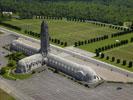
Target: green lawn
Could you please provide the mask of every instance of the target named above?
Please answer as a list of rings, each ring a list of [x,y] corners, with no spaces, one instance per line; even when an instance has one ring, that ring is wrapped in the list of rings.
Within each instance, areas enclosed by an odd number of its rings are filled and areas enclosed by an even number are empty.
[[[94,37],[102,35],[114,33],[119,31],[118,30],[112,29],[108,27],[103,27],[97,26],[93,24],[89,23],[80,22],[66,21],[65,19],[63,20],[47,20],[47,22],[49,26],[49,32],[51,37],[54,38],[60,39],[61,41],[68,42],[68,45],[73,45],[74,43],[75,42],[81,40],[89,39]],[[35,32],[40,32],[40,25],[42,21],[43,20],[37,19],[27,19],[19,20],[13,19],[10,21],[6,21],[6,23],[11,23],[9,24],[15,25],[21,27],[23,30],[28,29],[26,30],[31,30]]]
[[[116,66],[123,69],[133,72],[133,67],[129,68],[128,66],[128,62],[127,61],[127,65],[123,66],[125,65],[122,65],[122,60],[121,63],[117,64],[116,61],[114,62],[111,61],[111,58],[110,60],[106,60],[106,58],[100,59],[102,58],[96,57],[94,57],[95,59],[108,63]]]
[[[111,44],[116,43],[116,40],[123,40],[128,39],[130,42],[130,38],[133,37],[133,33],[129,34],[128,34],[117,37],[113,38],[111,38],[101,41],[89,44],[78,47],[80,48],[87,51],[94,52],[95,52],[95,48],[96,50],[97,48]],[[120,53],[119,53],[120,55],[122,54]],[[124,46],[125,46],[125,45],[124,44]],[[112,50],[113,50],[113,49],[112,48]],[[118,49],[118,51],[119,51],[119,50]]]
[[[0,88],[0,100],[16,100],[8,94],[2,90]]]
[[[110,50],[105,52],[105,54],[110,56],[112,57],[115,56],[113,57],[119,58],[125,60],[132,61],[133,59],[133,43],[130,43],[132,44],[127,45],[114,49]]]
[[[106,57],[102,59],[99,57],[93,57],[95,58],[102,61],[109,63],[116,66],[127,70],[133,72],[133,67],[130,68],[128,67],[129,61],[133,61],[133,43],[130,43],[124,46],[119,47],[103,52],[105,55],[105,56],[109,56],[109,60],[106,60]],[[116,59],[120,59],[120,63],[117,63],[115,59],[115,63],[114,61],[113,63],[111,60],[112,57],[116,57],[114,58]],[[126,65],[122,65],[124,59],[125,61],[126,59]]]
[[[93,43],[81,46],[79,48],[92,52],[95,52],[95,48],[96,49],[103,46],[110,44],[116,43],[116,40],[122,40],[127,39],[129,40],[129,44],[125,45],[115,48],[108,50],[103,52],[105,55],[110,57],[110,60],[106,60],[106,58],[102,59],[101,58],[93,57],[95,58],[102,61],[106,62],[119,67],[133,72],[133,68],[129,68],[128,65],[129,61],[133,61],[133,43],[130,43],[130,40],[132,36],[133,38],[133,33],[132,33],[130,34],[129,34],[113,38],[109,38],[109,39],[98,42]],[[120,59],[121,61],[121,63],[117,64],[115,60],[115,62],[111,62],[111,57],[115,57],[116,59]],[[125,60],[127,61],[127,63],[124,67],[122,64],[122,61]]]

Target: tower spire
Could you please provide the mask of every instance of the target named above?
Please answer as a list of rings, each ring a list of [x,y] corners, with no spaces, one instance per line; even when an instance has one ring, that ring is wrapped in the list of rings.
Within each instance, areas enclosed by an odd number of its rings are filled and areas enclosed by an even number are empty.
[[[48,53],[49,49],[49,39],[48,26],[46,22],[47,21],[42,21],[41,26],[41,30],[40,34],[41,38],[41,45],[40,43],[41,47],[41,51],[40,49],[42,55],[46,57]]]

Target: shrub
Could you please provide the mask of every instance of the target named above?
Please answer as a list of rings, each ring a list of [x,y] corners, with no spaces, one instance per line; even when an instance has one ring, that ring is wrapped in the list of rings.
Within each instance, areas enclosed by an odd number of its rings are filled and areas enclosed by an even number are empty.
[[[61,46],[62,45],[65,43],[61,42]]]
[[[126,60],[123,60],[123,65],[126,65]]]
[[[100,56],[99,55],[99,52],[96,52],[96,57]]]
[[[57,43],[60,44],[60,40],[57,40]]]
[[[67,42],[66,43],[65,41],[64,46],[67,46]]]
[[[132,66],[132,61],[129,61],[129,66],[127,67],[131,68]]]
[[[87,40],[86,39],[84,43],[87,44]]]
[[[112,62],[116,61],[115,60],[115,57],[112,57]]]
[[[2,75],[6,73],[6,68],[4,67],[2,67],[0,71],[1,76]]]
[[[33,74],[35,74],[37,72],[33,70],[32,73]]]
[[[74,46],[77,47],[77,42],[75,42]]]
[[[104,58],[104,54],[102,52],[101,54],[101,58]]]
[[[107,55],[106,60],[109,60],[109,56],[108,57]]]
[[[57,39],[56,40],[55,38],[54,43],[57,43]]]
[[[120,59],[117,59],[117,63],[120,63]]]
[[[7,65],[8,67],[12,67],[16,66],[16,62],[13,60],[9,60],[8,64]]]

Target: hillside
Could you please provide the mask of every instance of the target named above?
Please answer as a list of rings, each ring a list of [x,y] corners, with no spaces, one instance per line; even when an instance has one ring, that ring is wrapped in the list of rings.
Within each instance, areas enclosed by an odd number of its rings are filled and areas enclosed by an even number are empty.
[[[20,16],[24,16],[26,18],[30,18],[34,15],[48,16],[53,17],[66,17],[80,19],[85,19],[99,21],[107,23],[117,24],[121,25],[126,21],[133,21],[133,13],[132,15],[133,9],[133,0],[81,0],[83,1],[79,0],[0,0],[0,7],[1,11],[12,11],[16,13],[19,13]]]

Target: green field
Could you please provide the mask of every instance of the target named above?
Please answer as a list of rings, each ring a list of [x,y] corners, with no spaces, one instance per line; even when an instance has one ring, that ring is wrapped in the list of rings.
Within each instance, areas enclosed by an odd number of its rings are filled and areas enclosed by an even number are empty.
[[[4,92],[4,91],[0,89],[0,100],[16,100],[8,94]]]
[[[116,43],[116,40],[123,40],[128,39],[130,42],[130,38],[133,37],[133,33],[129,34],[128,34],[117,37],[113,38],[111,38],[101,41],[89,44],[84,45],[79,47],[80,48],[86,50],[86,51],[95,52],[95,48],[96,49],[103,46],[111,44]],[[112,50],[113,50],[113,49],[112,48]]]
[[[127,39],[129,40],[129,44],[125,45],[115,48],[108,50],[103,52],[105,55],[110,57],[110,60],[106,60],[106,58],[102,59],[101,58],[93,57],[95,58],[102,61],[112,64],[119,67],[133,72],[133,68],[129,68],[128,65],[129,61],[133,61],[133,43],[130,43],[130,40],[132,36],[133,38],[133,33],[129,34],[128,34],[121,36],[113,38],[109,38],[109,39],[93,43],[81,46],[79,48],[87,51],[94,52],[95,52],[95,48],[96,49],[103,46],[116,43],[116,40],[121,40],[119,41]],[[111,61],[111,57],[115,57],[116,59],[120,59],[121,61],[118,65],[115,60],[115,62],[113,62]],[[122,61],[125,60],[127,61],[127,64],[124,66],[122,65]]]
[[[133,72],[133,68],[129,68],[128,65],[129,61],[133,61],[133,43],[131,43],[129,44],[124,46],[109,50],[103,53],[105,54],[105,55],[110,57],[109,61],[108,59],[107,61],[106,58],[100,59],[102,58],[97,57],[99,58],[95,57],[93,58],[95,58],[102,61],[109,63],[116,66],[127,70]],[[111,57],[115,57],[116,58],[114,59],[120,59],[120,63],[119,64],[115,61],[117,60],[114,61],[116,62],[112,62],[111,60]],[[125,61],[126,59],[127,63],[126,65],[122,65],[124,59]]]
[[[68,43],[68,45],[73,45],[76,41],[88,39],[103,35],[118,32],[118,30],[112,29],[108,27],[101,27],[90,23],[78,22],[70,21],[66,21],[65,19],[63,20],[47,20],[47,22],[49,26],[49,32],[51,37],[53,38],[60,39],[60,40]],[[19,20],[13,19],[10,21],[6,21],[6,23],[11,23],[9,24],[15,25],[20,27],[24,30],[31,30],[35,32],[40,32],[40,25],[42,21],[43,20],[37,19],[27,19]]]
[[[110,50],[105,52],[105,54],[110,56],[113,57],[113,56],[117,58],[120,58],[121,59],[130,61],[133,60],[133,43],[132,43],[128,45],[127,45],[114,49]]]

